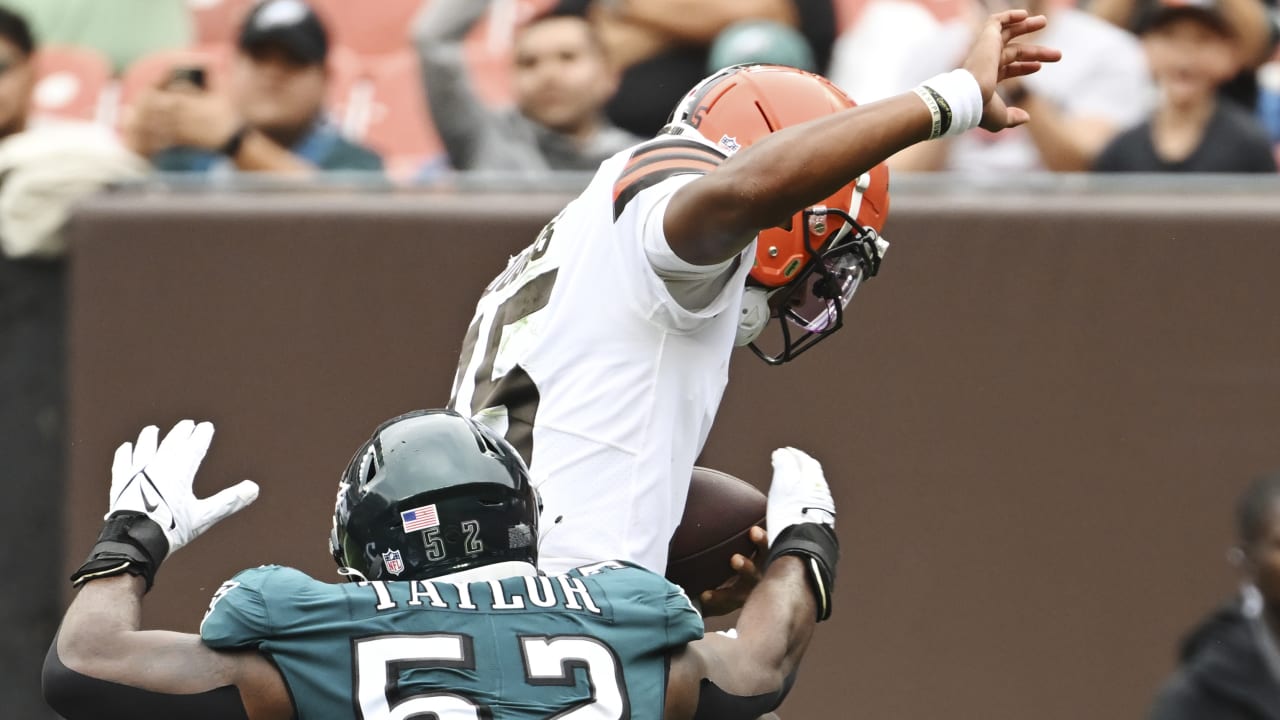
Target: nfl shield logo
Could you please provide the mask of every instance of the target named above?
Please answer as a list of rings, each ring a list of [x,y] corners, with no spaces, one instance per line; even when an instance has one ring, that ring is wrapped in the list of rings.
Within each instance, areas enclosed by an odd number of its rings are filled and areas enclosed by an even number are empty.
[[[724,134],[718,143],[727,153],[731,155],[737,152],[741,148],[735,137]]]
[[[390,550],[382,554],[382,558],[387,571],[393,575],[397,576],[403,572],[404,566],[401,555],[400,550]]]

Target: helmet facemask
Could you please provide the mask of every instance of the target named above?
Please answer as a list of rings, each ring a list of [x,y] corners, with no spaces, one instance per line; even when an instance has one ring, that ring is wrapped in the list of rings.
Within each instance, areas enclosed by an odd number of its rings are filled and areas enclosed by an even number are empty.
[[[756,339],[749,344],[756,355],[771,365],[779,365],[792,360],[841,328],[845,309],[863,280],[877,275],[887,244],[872,228],[861,225],[845,211],[816,206],[804,211],[803,237],[809,258],[794,280],[769,293],[770,319],[774,328],[767,340]],[[844,222],[842,227],[823,248],[816,246],[815,238],[825,235],[827,224],[834,220]]]

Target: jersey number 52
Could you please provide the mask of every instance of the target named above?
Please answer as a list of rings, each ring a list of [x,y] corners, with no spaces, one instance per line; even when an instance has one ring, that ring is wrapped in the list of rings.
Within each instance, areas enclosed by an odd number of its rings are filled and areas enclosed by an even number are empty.
[[[354,640],[357,706],[361,720],[408,720],[412,718],[432,718],[436,720],[502,720],[491,709],[461,692],[430,692],[403,697],[396,678],[398,673],[411,669],[449,668],[476,671],[476,664],[472,637],[460,634],[438,633],[371,637]],[[524,664],[525,680],[531,686],[575,686],[575,669],[585,669],[590,688],[582,701],[566,708],[559,708],[548,717],[558,720],[627,720],[630,716],[629,704],[619,662],[613,650],[599,640],[583,636],[531,636],[517,637]]]

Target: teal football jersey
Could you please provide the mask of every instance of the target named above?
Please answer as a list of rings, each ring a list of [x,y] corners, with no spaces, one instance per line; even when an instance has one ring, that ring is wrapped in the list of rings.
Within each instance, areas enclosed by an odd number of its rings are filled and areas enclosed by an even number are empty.
[[[660,720],[664,708],[667,654],[704,634],[702,620],[680,588],[641,567],[605,562],[560,575],[520,576],[477,582],[418,581],[323,583],[289,567],[265,566],[241,572],[216,591],[200,628],[204,644],[219,649],[256,647],[271,658],[284,676],[301,720],[353,717],[362,719],[511,720]]]

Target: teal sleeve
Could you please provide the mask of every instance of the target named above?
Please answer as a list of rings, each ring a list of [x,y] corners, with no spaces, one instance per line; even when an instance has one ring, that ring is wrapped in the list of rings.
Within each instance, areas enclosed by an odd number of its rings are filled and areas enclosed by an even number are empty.
[[[221,586],[214,594],[200,627],[201,640],[209,647],[219,649],[255,647],[269,634],[270,627],[263,587],[273,574],[282,569],[277,566],[264,566],[240,572]]]

